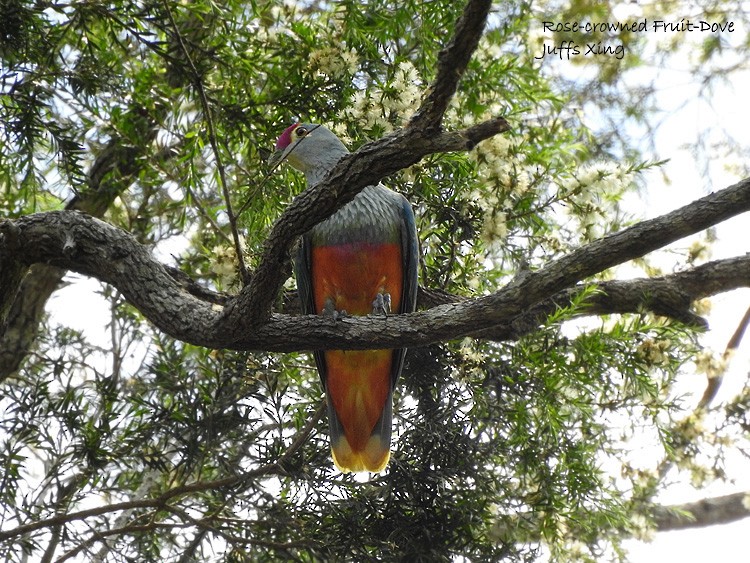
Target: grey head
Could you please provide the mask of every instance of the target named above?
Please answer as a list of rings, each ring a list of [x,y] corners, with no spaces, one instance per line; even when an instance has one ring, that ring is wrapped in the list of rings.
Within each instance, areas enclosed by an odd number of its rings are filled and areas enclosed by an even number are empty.
[[[284,159],[294,168],[305,173],[308,184],[313,184],[321,180],[345,154],[349,152],[337,136],[324,126],[307,123],[297,123],[285,129],[277,141],[275,151],[269,161],[273,167]]]

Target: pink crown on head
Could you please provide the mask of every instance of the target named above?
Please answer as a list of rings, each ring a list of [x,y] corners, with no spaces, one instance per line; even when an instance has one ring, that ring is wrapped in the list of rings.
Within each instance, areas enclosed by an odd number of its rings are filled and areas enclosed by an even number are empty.
[[[301,124],[299,122],[292,125],[285,129],[278,139],[275,146],[276,150],[280,150],[285,148],[291,144],[292,140],[291,135],[295,128]]]

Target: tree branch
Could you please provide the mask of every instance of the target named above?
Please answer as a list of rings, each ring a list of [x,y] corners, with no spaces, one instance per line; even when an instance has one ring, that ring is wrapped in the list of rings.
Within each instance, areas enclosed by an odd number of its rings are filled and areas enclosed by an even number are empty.
[[[472,56],[477,47],[483,32],[492,3],[490,0],[470,0],[466,5],[462,14],[456,25],[456,29],[453,37],[446,47],[441,50],[438,56],[438,66],[435,80],[430,87],[428,95],[409,123],[409,127],[429,131],[440,131],[444,114],[452,98]]]
[[[656,507],[654,513],[655,523],[659,531],[668,531],[730,523],[750,516],[750,509],[747,501],[750,496],[750,492],[740,492],[723,496],[704,499],[696,502],[674,505]]]
[[[32,348],[47,301],[54,291],[59,287],[66,270],[44,263],[35,264],[29,271],[18,263],[7,261],[0,270],[0,288],[4,288],[0,300],[0,382],[17,370],[21,363]],[[144,141],[143,146],[134,146],[119,136],[112,137],[93,162],[88,173],[86,190],[78,194],[66,205],[66,209],[82,211],[95,217],[101,217],[116,198],[130,186],[132,180],[148,161],[139,158],[156,134],[155,121],[138,108],[131,110],[135,121],[143,121]]]
[[[750,491],[746,491],[718,497],[708,498],[695,502],[671,505],[651,505],[646,508],[650,511],[656,531],[663,532],[731,523],[745,518],[750,517],[750,509],[746,506]],[[524,529],[529,531],[527,541],[539,541],[541,537],[538,530],[542,527],[539,514],[531,512],[521,512],[513,515],[509,521],[498,523],[493,531],[500,537],[510,536],[518,525],[522,524]],[[622,531],[632,535],[637,530],[630,529]]]
[[[558,303],[565,305],[580,289],[575,285],[599,272],[642,255],[750,209],[750,178],[660,217],[643,222],[580,248],[538,270],[523,274],[493,295],[435,306],[429,310],[405,315],[350,317],[335,321],[326,317],[274,314],[263,324],[250,326],[244,314],[244,293],[222,306],[220,300],[196,297],[129,234],[96,219],[75,212],[53,212],[32,215],[0,223],[0,267],[13,261],[28,265],[40,262],[90,275],[117,287],[154,325],[174,338],[205,347],[278,351],[385,348],[425,345],[472,335],[508,339],[535,329],[543,315]],[[694,299],[750,284],[750,257],[745,256],[710,263],[687,271],[660,278],[600,283],[602,294],[592,297],[586,314],[637,312],[645,308],[689,322],[702,323],[687,309]]]
[[[723,359],[728,365],[729,361],[733,354],[739,347],[750,322],[750,308],[748,308],[739,323],[728,343],[723,354]],[[708,407],[715,397],[721,387],[723,380],[723,372],[716,374],[706,374],[706,387],[696,409],[702,409]]]
[[[339,348],[413,346],[456,338],[511,321],[527,309],[567,287],[608,268],[642,255],[750,209],[750,178],[701,199],[682,208],[657,218],[644,222],[580,248],[539,271],[527,274],[493,295],[467,302],[436,307],[427,312],[386,318],[346,319],[334,323],[327,319],[305,317],[292,331],[276,332],[270,327],[285,320],[275,315],[264,328],[272,329],[272,339],[288,341],[305,333],[297,349],[321,349],[335,345]],[[251,327],[243,313],[243,294],[226,308],[226,316],[221,320],[237,338],[232,345],[253,347],[253,335],[259,335],[264,329]]]
[[[58,268],[73,270],[111,284],[121,290],[124,296],[158,327],[175,338],[187,337],[190,342],[195,336],[204,341],[204,333],[211,328],[195,318],[194,314],[203,315],[211,322],[217,322],[219,315],[210,302],[200,300],[183,291],[164,266],[154,260],[149,250],[137,242],[133,236],[102,221],[82,213],[66,211],[27,215],[14,222],[6,221],[0,222],[0,268],[13,261],[20,261],[28,265],[39,263]],[[165,317],[162,323],[159,318],[175,315],[190,324],[190,328],[179,335],[174,332],[175,324]],[[15,225],[21,226],[23,240],[18,240],[15,249],[6,234]],[[32,256],[23,257],[34,245],[38,245]],[[2,288],[0,299],[7,292]]]

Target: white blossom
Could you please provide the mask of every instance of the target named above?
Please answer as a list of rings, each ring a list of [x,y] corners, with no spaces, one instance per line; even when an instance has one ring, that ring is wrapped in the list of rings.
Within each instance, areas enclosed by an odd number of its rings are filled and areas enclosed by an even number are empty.
[[[354,49],[347,49],[341,44],[337,44],[312,51],[309,56],[308,60],[308,64],[310,68],[323,75],[334,78],[339,78],[355,74],[359,66],[359,57]]]
[[[361,123],[363,129],[369,129],[378,128],[386,133],[392,131],[394,127],[402,124],[418,109],[421,99],[422,87],[417,70],[409,61],[403,61],[396,66],[392,79],[385,85],[375,85],[366,90],[357,91],[352,98],[348,107],[344,109],[344,114],[347,119]]]
[[[575,175],[562,183],[561,188],[563,193],[574,197],[579,204],[589,201],[597,194],[619,194],[629,187],[632,180],[632,173],[624,166],[618,163],[608,162],[599,162],[582,166]]]
[[[502,56],[503,52],[500,46],[487,40],[485,35],[480,42],[475,53],[476,59],[480,62],[490,62],[499,60]]]
[[[505,213],[500,211],[492,211],[494,212],[485,213],[481,235],[483,240],[488,244],[492,244],[497,242],[502,243],[507,237],[508,233],[507,222],[506,223],[507,218]]]
[[[636,353],[649,365],[663,365],[668,363],[669,359],[668,352],[672,345],[671,341],[668,339],[662,339],[656,340],[650,339],[646,339],[639,345]]]
[[[697,300],[693,302],[693,310],[697,315],[704,316],[708,315],[711,311],[712,307],[712,302],[710,298],[702,298],[704,299]]]
[[[697,372],[705,374],[710,379],[721,377],[725,372],[727,368],[727,362],[725,358],[720,357],[714,352],[705,348],[695,356],[694,362]]]
[[[635,514],[631,517],[630,524],[634,538],[644,541],[649,542],[653,540],[655,536],[656,530],[653,524],[644,516],[640,514]]]
[[[212,248],[211,255],[210,269],[217,277],[217,283],[222,287],[229,287],[237,283],[238,279],[237,275],[239,263],[234,245],[226,244],[224,245],[218,245]],[[244,248],[244,240],[240,239],[240,243]]]
[[[690,264],[703,261],[711,257],[711,251],[710,247],[705,240],[694,240],[688,249],[688,260]]]

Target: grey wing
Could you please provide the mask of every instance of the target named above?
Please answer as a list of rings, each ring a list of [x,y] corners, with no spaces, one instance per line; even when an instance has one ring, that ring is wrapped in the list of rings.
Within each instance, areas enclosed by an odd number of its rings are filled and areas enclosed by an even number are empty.
[[[309,232],[302,236],[295,262],[295,275],[297,282],[298,292],[300,299],[302,314],[316,314],[312,284],[311,255],[311,236]],[[314,351],[313,354],[322,384],[325,390],[326,375],[327,371],[323,351]]]
[[[415,219],[411,204],[401,195],[400,224],[400,235],[403,266],[403,285],[401,303],[398,313],[407,313],[416,311],[418,287],[418,261],[419,253]],[[406,348],[394,350],[394,354],[391,375],[391,385],[393,389],[403,368],[404,359],[406,352]]]

